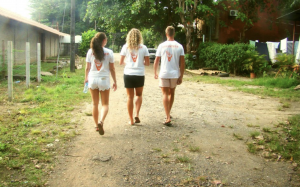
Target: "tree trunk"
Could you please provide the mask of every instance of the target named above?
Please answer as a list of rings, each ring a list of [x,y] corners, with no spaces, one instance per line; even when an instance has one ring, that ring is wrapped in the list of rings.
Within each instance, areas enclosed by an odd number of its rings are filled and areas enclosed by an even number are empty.
[[[71,0],[71,27],[70,31],[71,39],[71,46],[70,50],[71,48],[70,55],[71,53],[70,62],[70,70],[71,72],[75,72],[75,0]]]
[[[192,36],[191,38],[192,34],[192,29],[190,25],[188,25],[185,31],[186,37],[186,53],[190,54],[191,53],[192,45]]]

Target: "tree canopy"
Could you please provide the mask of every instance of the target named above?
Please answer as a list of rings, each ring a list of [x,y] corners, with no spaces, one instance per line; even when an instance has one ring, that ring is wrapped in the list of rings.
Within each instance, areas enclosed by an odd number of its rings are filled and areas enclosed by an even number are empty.
[[[30,0],[30,6],[32,9],[32,19],[46,25],[59,30],[66,33],[70,33],[70,26],[71,16],[70,14],[71,10],[71,5],[70,7],[71,1],[69,0]],[[84,22],[83,19],[86,13],[86,9],[88,0],[76,0],[76,5],[75,20],[76,24],[75,29],[75,34],[78,35],[87,30],[94,27],[94,23],[92,23],[88,20]]]

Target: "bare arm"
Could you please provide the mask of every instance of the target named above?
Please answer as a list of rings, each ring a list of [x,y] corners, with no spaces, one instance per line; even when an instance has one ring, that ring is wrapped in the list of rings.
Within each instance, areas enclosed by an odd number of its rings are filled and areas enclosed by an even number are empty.
[[[145,66],[149,66],[150,62],[149,56],[144,56],[144,64]]]
[[[125,56],[122,56],[122,54],[120,60],[119,64],[121,65],[126,64],[124,62]]]
[[[154,78],[157,79],[158,79],[158,76],[157,72],[160,60],[161,57],[157,56],[156,56],[154,64],[153,68],[154,66]]]
[[[90,62],[86,62],[85,75],[85,79],[84,83],[88,82],[88,75],[91,67],[91,63]]]
[[[109,63],[109,66],[110,72],[114,82],[113,85],[113,87],[112,87],[115,92],[117,89],[116,75],[115,70],[114,63]]]
[[[185,68],[185,61],[184,56],[180,56],[180,78],[179,76],[177,84],[180,85],[182,82],[184,72]]]

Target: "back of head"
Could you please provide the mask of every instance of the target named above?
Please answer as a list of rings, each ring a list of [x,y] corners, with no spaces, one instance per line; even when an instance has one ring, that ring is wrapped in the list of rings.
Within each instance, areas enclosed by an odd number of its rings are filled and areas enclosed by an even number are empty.
[[[105,33],[101,32],[96,33],[95,35],[92,39],[90,43],[90,48],[91,48],[96,59],[100,60],[100,61],[104,59],[104,50],[102,46],[103,42],[106,38],[106,37]]]
[[[139,45],[143,43],[143,40],[141,32],[137,29],[133,28],[134,29],[131,29],[127,35],[126,40],[127,45],[130,51],[131,50],[138,50],[139,46]]]
[[[175,35],[175,28],[172,26],[168,26],[165,31],[167,36],[172,37],[176,36]]]

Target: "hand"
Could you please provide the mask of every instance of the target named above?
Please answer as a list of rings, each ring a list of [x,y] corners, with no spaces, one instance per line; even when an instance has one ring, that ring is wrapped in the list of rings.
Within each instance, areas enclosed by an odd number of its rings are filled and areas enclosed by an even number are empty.
[[[158,76],[155,72],[154,78],[157,79],[158,79]]]
[[[84,83],[85,85],[88,81],[88,79],[85,79]]]
[[[115,83],[114,82],[112,87],[113,91],[116,91],[117,89],[117,84]]]
[[[177,81],[177,85],[180,85],[182,82],[182,77],[179,77]]]

